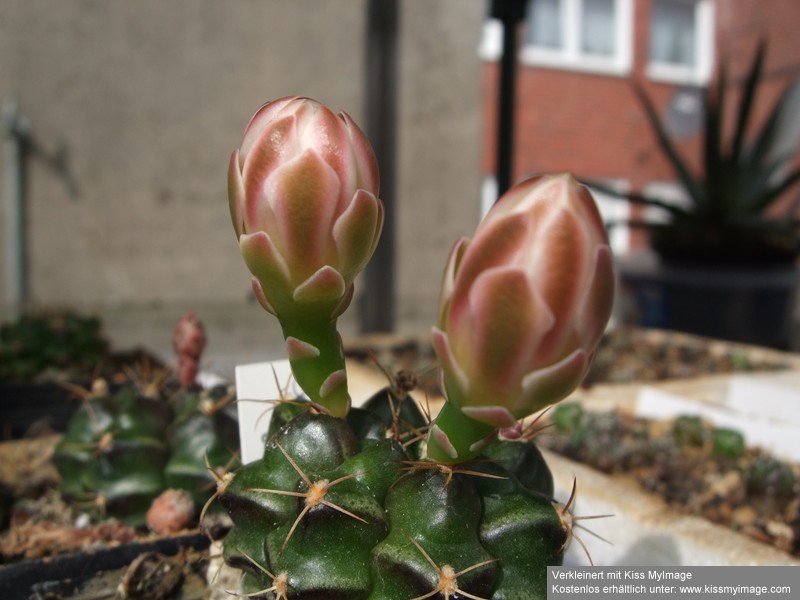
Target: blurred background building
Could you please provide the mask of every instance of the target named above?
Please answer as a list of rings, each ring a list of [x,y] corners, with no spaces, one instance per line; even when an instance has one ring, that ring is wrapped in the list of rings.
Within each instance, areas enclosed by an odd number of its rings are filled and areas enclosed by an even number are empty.
[[[117,327],[126,343],[168,333],[174,318],[186,309],[252,332],[253,339],[268,338],[272,320],[252,301],[248,273],[240,258],[227,207],[226,174],[230,153],[239,143],[247,120],[264,101],[291,94],[309,95],[365,124],[367,2],[358,0],[261,0],[255,1],[163,0],[0,0],[0,101],[16,104],[28,130],[24,167],[25,255],[4,255],[0,265],[0,309],[7,315],[16,299],[9,294],[9,265],[24,259],[26,307],[69,307],[103,314],[112,333]],[[398,327],[429,327],[435,316],[441,275],[452,242],[473,230],[479,219],[481,120],[480,58],[477,49],[485,14],[484,0],[399,1],[396,87],[397,115],[395,214],[395,290]],[[7,143],[3,149],[6,168],[0,174],[5,191],[15,176]],[[0,216],[6,237],[6,202]]]
[[[366,119],[369,0],[170,0],[0,0],[0,89],[5,111],[2,181],[5,199],[0,221],[7,242],[14,225],[8,197],[21,182],[24,234],[20,253],[6,242],[0,268],[0,314],[9,315],[20,304],[30,307],[67,307],[100,313],[124,343],[154,343],[186,309],[219,323],[219,335],[241,326],[255,347],[271,325],[250,296],[248,273],[241,260],[230,223],[226,195],[226,163],[252,113],[266,100],[290,94],[308,95],[350,114],[363,126]],[[566,170],[628,190],[673,185],[674,176],[658,151],[627,81],[635,76],[645,83],[689,152],[698,152],[699,90],[709,82],[720,56],[730,56],[736,75],[745,69],[760,35],[770,39],[768,70],[776,88],[797,70],[800,40],[792,29],[800,19],[800,3],[792,0],[526,0],[526,19],[519,28],[513,179],[537,172]],[[491,3],[484,0],[397,0],[396,173],[393,196],[395,329],[426,330],[434,321],[441,273],[452,242],[474,230],[483,208],[497,197],[493,186],[501,25],[488,17]],[[621,228],[612,232],[615,249],[622,253],[645,242]],[[625,217],[628,204],[608,200],[602,204],[607,218]],[[21,267],[25,277],[23,297],[14,293],[11,272]],[[15,160],[13,146],[24,140],[21,160]],[[352,314],[349,332],[359,331]],[[362,282],[358,293],[371,293]]]
[[[645,115],[630,85],[631,78],[638,80],[657,105],[672,137],[680,142],[680,150],[700,168],[703,117],[702,94],[722,60],[729,68],[731,81],[740,89],[761,38],[768,46],[764,83],[759,93],[753,126],[760,124],[788,82],[800,76],[800,38],[791,32],[800,19],[800,3],[790,0],[527,0],[527,13],[519,37],[515,156],[513,171],[515,179],[534,173],[570,170],[583,180],[601,181],[622,191],[656,191],[671,194],[679,202],[681,192],[674,172],[658,147]],[[486,23],[480,51],[486,60],[483,71],[485,94],[485,141],[483,149],[484,182],[488,199],[494,194],[495,152],[494,112],[502,31],[498,22]],[[642,233],[621,228],[611,231],[615,252],[622,253],[645,244]],[[630,218],[631,207],[626,203],[601,198],[603,211],[608,221]],[[730,97],[731,111],[736,100]]]

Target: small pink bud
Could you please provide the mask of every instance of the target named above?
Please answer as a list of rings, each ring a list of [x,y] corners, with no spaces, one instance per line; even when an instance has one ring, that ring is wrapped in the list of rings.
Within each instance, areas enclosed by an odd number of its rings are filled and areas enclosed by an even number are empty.
[[[173,347],[176,353],[191,356],[199,360],[206,345],[206,338],[204,328],[198,317],[192,312],[188,312],[179,320],[174,329],[172,339]]]
[[[341,304],[351,298],[353,281],[373,254],[382,228],[384,211],[378,196],[379,180],[377,163],[367,139],[346,113],[337,114],[314,100],[298,97],[287,97],[267,103],[258,110],[247,126],[240,149],[233,153],[229,167],[229,200],[232,219],[244,259],[261,289],[257,294],[262,305],[275,314],[285,314],[297,305],[313,306],[332,313],[346,309]]]
[[[438,328],[434,328],[433,343],[441,364],[448,399],[474,419],[502,428],[569,395],[580,383],[588,369],[611,312],[614,287],[613,261],[604,227],[590,193],[569,174],[531,178],[515,186],[498,201],[479,226],[473,239],[459,241],[451,253],[442,288]]]
[[[189,387],[194,384],[199,370],[199,363],[206,344],[206,335],[202,323],[194,313],[188,311],[178,322],[173,330],[172,343],[178,359],[178,377],[182,386]]]
[[[168,489],[159,495],[153,502],[146,514],[146,524],[151,531],[160,535],[173,535],[192,526],[195,514],[195,506],[190,494],[184,490]]]

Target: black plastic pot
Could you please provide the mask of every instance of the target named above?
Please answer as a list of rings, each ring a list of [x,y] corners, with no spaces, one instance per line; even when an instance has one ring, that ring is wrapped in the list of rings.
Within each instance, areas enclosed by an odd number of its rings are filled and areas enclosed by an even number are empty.
[[[34,423],[42,422],[57,431],[63,431],[70,417],[80,404],[72,393],[64,387],[54,383],[0,383],[0,437],[20,438]]]
[[[50,558],[26,561],[0,567],[0,598],[9,599],[42,597],[40,593],[47,591],[57,593],[46,597],[58,597],[59,590],[77,586],[102,571],[110,571],[127,566],[138,556],[147,552],[157,552],[164,555],[171,556],[187,549],[203,550],[209,547],[210,542],[206,534],[194,533],[143,543],[133,543]]]
[[[800,271],[792,266],[744,265],[740,266],[665,264],[648,255],[621,258],[617,263],[623,309],[621,319],[632,324],[687,332],[715,338],[787,350],[791,345],[792,320],[800,277]]]

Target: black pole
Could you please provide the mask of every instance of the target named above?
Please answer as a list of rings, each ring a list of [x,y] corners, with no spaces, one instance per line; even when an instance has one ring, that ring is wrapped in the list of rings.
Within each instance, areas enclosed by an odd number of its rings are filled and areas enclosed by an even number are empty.
[[[496,174],[498,197],[508,190],[511,184],[513,166],[516,71],[518,41],[517,36],[518,25],[525,18],[526,0],[492,0],[491,17],[502,21],[503,38],[497,111],[497,125]]]
[[[381,175],[381,185],[380,196],[384,203],[385,219],[382,236],[374,255],[364,273],[365,283],[365,292],[361,297],[359,316],[361,333],[376,332],[390,332],[394,329],[395,295],[395,263],[394,254],[395,238],[396,142],[397,53],[399,0],[368,0],[367,10],[366,53],[366,115],[365,132],[370,140],[377,158]]]

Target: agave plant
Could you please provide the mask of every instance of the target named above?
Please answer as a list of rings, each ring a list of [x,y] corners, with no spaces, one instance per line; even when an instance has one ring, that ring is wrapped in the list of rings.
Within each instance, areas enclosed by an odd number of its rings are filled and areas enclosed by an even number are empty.
[[[728,116],[730,78],[726,66],[722,64],[715,83],[704,94],[704,130],[701,174],[694,173],[670,136],[653,101],[638,82],[633,81],[633,89],[647,116],[661,150],[674,170],[688,199],[687,204],[677,204],[662,197],[627,193],[626,198],[634,203],[657,208],[668,213],[669,220],[644,218],[626,222],[629,226],[645,228],[651,232],[653,246],[663,258],[677,260],[727,262],[765,262],[792,261],[800,250],[799,221],[795,216],[797,204],[779,214],[776,205],[800,178],[800,169],[791,169],[800,137],[800,81],[795,81],[786,87],[772,108],[759,131],[748,140],[747,133],[753,124],[757,93],[764,78],[765,46],[764,42],[758,47],[744,82],[731,133],[725,132],[725,124],[731,122]],[[605,192],[616,195],[614,191],[603,188]]]

